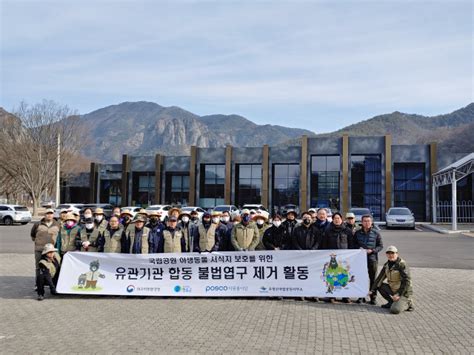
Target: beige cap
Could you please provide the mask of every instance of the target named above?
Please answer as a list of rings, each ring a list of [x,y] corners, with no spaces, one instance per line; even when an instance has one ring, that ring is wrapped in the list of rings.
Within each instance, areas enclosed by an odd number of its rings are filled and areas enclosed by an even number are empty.
[[[93,214],[95,215],[99,215],[99,214],[103,215],[104,214],[104,210],[101,208],[99,207],[95,209]]]
[[[391,245],[393,246],[389,246],[386,250],[386,252],[391,252],[398,253],[398,250],[395,246]]]
[[[54,214],[55,211],[53,209],[49,208],[50,209],[46,209],[45,214],[52,213]]]
[[[76,221],[76,215],[75,217],[73,213],[67,213],[64,219],[66,221],[71,220]]]
[[[241,215],[247,214],[251,214],[250,213],[249,209],[244,209],[241,211]]]
[[[57,250],[58,249],[54,248],[53,244],[49,243],[45,244],[42,251],[42,255],[44,255],[50,252],[57,252]]]
[[[346,220],[348,218],[355,218],[355,214],[351,212],[347,212],[345,216]]]

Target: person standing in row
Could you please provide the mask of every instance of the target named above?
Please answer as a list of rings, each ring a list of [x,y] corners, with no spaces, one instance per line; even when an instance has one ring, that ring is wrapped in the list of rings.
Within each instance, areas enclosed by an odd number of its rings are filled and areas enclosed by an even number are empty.
[[[295,228],[298,223],[296,219],[297,215],[296,211],[292,210],[288,210],[286,213],[286,218],[284,222],[283,221],[283,225],[286,230],[287,234],[287,238],[292,242],[293,238],[293,233]],[[287,245],[287,247],[291,249],[293,245]]]
[[[293,233],[292,240],[292,250],[315,250],[319,249],[321,242],[321,234],[319,230],[315,227],[311,219],[311,215],[307,212],[302,213],[302,224],[297,225]]]
[[[184,235],[181,229],[177,226],[178,220],[177,216],[171,215],[166,223],[167,225],[163,233],[163,244],[159,246],[159,253],[181,253],[185,251],[185,240]]]
[[[122,248],[121,243],[124,230],[123,226],[119,223],[119,219],[115,214],[109,219],[109,224],[107,229],[103,235],[103,243],[101,246],[99,251],[103,251],[107,253],[121,253]]]
[[[132,222],[132,223],[123,234],[121,243],[122,245],[122,253],[133,254],[149,254],[149,238],[150,230],[145,226],[146,218],[142,215],[137,215]]]
[[[77,251],[76,241],[80,236],[80,228],[77,223],[76,217],[72,213],[68,213],[64,218],[64,222],[61,226],[60,231],[56,240],[55,246],[58,250],[62,259],[66,252],[73,251]]]
[[[231,241],[235,251],[254,251],[259,242],[259,232],[257,227],[255,223],[251,223],[250,211],[247,209],[243,209],[241,215],[241,222],[234,225],[231,236]]]
[[[265,250],[265,247],[263,243],[263,238],[265,231],[270,227],[267,223],[267,219],[264,215],[260,214],[257,214],[253,216],[253,220],[254,220],[256,225],[259,232],[259,242],[255,250]]]
[[[282,223],[282,217],[278,214],[273,217],[272,224],[265,232],[262,239],[264,245],[266,250],[280,250],[289,249],[288,246],[291,242],[288,238],[288,234],[285,228]]]
[[[220,218],[221,225],[223,228],[223,232],[220,239],[220,243],[219,250],[222,251],[234,251],[231,241],[231,237],[232,231],[234,224],[231,220],[229,211],[223,211]]]
[[[148,213],[149,218],[148,222],[145,227],[149,229],[149,253],[157,253],[160,244],[162,244],[163,234],[164,228],[165,230],[165,225],[161,221],[159,212],[155,210]]]
[[[184,211],[179,216],[180,222],[179,220],[178,226],[182,231],[184,236],[185,242],[185,252],[192,252],[196,251],[196,244],[199,237],[198,232],[199,227],[191,221],[191,213]]]

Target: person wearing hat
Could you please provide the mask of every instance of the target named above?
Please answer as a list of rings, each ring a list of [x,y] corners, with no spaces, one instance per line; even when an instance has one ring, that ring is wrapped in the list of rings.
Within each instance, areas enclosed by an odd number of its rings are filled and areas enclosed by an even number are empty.
[[[200,222],[199,219],[199,215],[198,211],[194,210],[192,210],[190,214],[191,215],[190,219],[191,217],[191,223],[192,223],[197,226],[198,226]]]
[[[234,225],[231,236],[231,241],[233,246],[236,251],[253,251],[257,246],[259,242],[259,231],[255,223],[251,223],[250,211],[247,209],[243,209],[241,213],[241,221]]]
[[[150,232],[149,228],[145,227],[146,219],[143,215],[137,214],[133,220],[130,226],[124,231],[122,238],[122,253],[133,254],[148,254],[150,249],[149,248],[150,242],[149,238],[150,236]]]
[[[220,225],[220,212],[214,210],[211,214],[207,213],[203,213],[202,222],[198,227],[198,234],[196,244],[196,251],[201,252],[209,252],[218,251],[219,249],[221,235],[225,233],[224,227]]]
[[[395,246],[389,246],[386,251],[386,255],[388,260],[383,266],[370,291],[370,296],[378,291],[387,302],[386,304],[382,305],[382,308],[390,309],[391,314],[398,314],[404,311],[413,311],[414,307],[412,297],[412,286],[410,272],[405,260],[401,259],[399,255],[398,250]],[[387,279],[387,283],[383,282]]]
[[[176,207],[173,207],[168,210],[167,216],[165,216],[165,218],[164,222],[166,223],[171,216],[175,216],[177,220],[179,220],[179,216],[181,212],[181,210],[180,209]]]
[[[289,243],[287,231],[284,227],[282,223],[282,217],[278,214],[273,217],[272,226],[267,229],[264,234],[262,239],[264,246],[266,250],[282,250],[287,249],[286,247]]]
[[[378,267],[378,254],[383,248],[382,238],[379,232],[373,228],[372,217],[371,215],[364,215],[362,218],[362,229],[357,230],[354,236],[356,247],[365,249],[367,256],[367,264],[370,283],[370,288],[374,287],[374,284]],[[375,305],[376,303],[376,292],[370,295],[370,304]],[[357,303],[365,302],[365,298],[360,298]]]
[[[259,232],[259,242],[255,250],[264,250],[266,249],[263,243],[263,236],[265,232],[269,227],[268,222],[267,224],[268,220],[264,215],[256,213],[252,218],[256,225]]]
[[[47,209],[44,216],[40,221],[35,223],[32,228],[30,232],[31,239],[34,243],[35,264],[36,276],[39,271],[39,262],[42,256],[42,252],[45,245],[49,243],[54,245],[55,243],[61,227],[60,223],[54,219],[54,209]]]
[[[99,252],[114,253],[121,253],[121,241],[124,230],[124,227],[119,223],[119,219],[116,215],[112,215],[109,221],[108,226],[106,230],[101,236],[101,240],[100,245],[98,250]]]
[[[164,253],[181,253],[185,251],[186,247],[184,235],[182,230],[178,225],[178,219],[175,215],[171,215],[168,219],[165,230],[163,232],[163,243],[159,247],[159,252]]]
[[[75,211],[72,212],[72,213],[76,220],[78,226],[79,226],[80,218],[80,214],[79,212],[75,210]]]
[[[229,211],[224,211],[221,213],[220,220],[220,225],[224,228],[220,239],[219,247],[219,251],[234,251],[234,249],[231,242],[231,235],[234,224],[231,220]]]
[[[59,221],[63,223],[65,222],[65,218],[68,213],[68,210],[65,208],[64,208],[60,210],[59,219]]]
[[[57,295],[56,287],[59,275],[60,266],[61,258],[57,253],[57,249],[50,243],[44,245],[41,253],[41,257],[38,263],[38,268],[39,270],[36,278],[38,299],[40,301],[44,299],[44,293],[45,295],[44,287],[49,286],[52,295]]]
[[[93,214],[94,218],[94,224],[95,222],[97,228],[101,234],[107,229],[108,223],[106,219],[104,214],[104,210],[102,208],[98,207],[99,208],[96,208]]]
[[[308,213],[311,215],[312,223],[315,223],[317,220],[317,210],[314,208],[310,208],[309,210],[308,208]]]
[[[163,237],[163,233],[165,226],[161,221],[159,211],[153,210],[148,213],[148,218],[149,216],[148,222],[146,226],[149,230],[149,253],[158,253],[158,247],[162,242]]]
[[[357,226],[355,222],[355,214],[351,212],[347,212],[345,216],[345,221],[344,223],[346,227],[347,228],[351,230],[354,235],[357,230]]]
[[[61,257],[62,258],[66,252],[71,251],[77,251],[76,240],[80,234],[80,228],[77,223],[76,217],[72,213],[68,213],[65,217],[60,229],[55,245],[59,252]]]
[[[133,215],[130,210],[126,209],[122,211],[120,217],[120,222],[123,226],[125,230],[126,230],[131,223],[132,221]]]
[[[290,241],[287,246],[290,250],[292,247],[292,243],[293,233],[296,226],[298,224],[296,218],[297,218],[297,214],[295,210],[288,210],[286,213],[285,220],[282,224],[286,230],[288,240]]]
[[[182,211],[179,217],[178,227],[183,231],[185,242],[185,252],[192,252],[196,251],[196,242],[198,239],[198,225],[194,224],[191,220],[191,214],[186,211]]]
[[[76,245],[76,249],[85,252],[97,252],[100,245],[101,233],[98,228],[93,218],[86,218],[78,236],[77,235],[75,243]]]

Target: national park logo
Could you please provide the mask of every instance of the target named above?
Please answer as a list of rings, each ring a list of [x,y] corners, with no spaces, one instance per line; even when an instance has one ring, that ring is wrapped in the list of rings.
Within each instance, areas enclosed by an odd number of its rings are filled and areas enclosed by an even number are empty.
[[[337,254],[332,253],[334,254],[330,254],[330,261],[324,264],[321,278],[325,283],[327,288],[326,293],[332,294],[336,291],[347,287],[349,283],[355,281],[355,276],[350,274],[350,266],[348,262],[340,259],[336,260]]]

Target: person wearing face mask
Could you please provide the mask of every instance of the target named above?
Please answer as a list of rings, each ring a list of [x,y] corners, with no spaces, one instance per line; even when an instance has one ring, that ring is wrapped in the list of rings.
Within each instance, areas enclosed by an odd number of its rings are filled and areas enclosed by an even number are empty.
[[[161,222],[159,213],[155,210],[148,213],[148,222],[146,226],[149,230],[149,253],[158,253],[158,247],[162,242],[163,236],[163,232],[165,228],[164,224]]]
[[[80,234],[80,228],[77,224],[76,218],[72,213],[68,213],[64,218],[64,222],[61,226],[58,236],[56,239],[55,248],[59,251],[61,258],[63,257],[66,252],[73,251],[77,250],[76,243],[76,239]]]
[[[121,243],[122,253],[133,254],[148,254],[150,250],[149,248],[150,242],[149,236],[150,231],[149,228],[145,227],[146,218],[142,215],[137,215],[131,223],[131,225],[123,232]]]
[[[126,209],[125,210],[121,212],[120,224],[122,224],[125,230],[128,228],[131,223],[133,215],[132,214],[130,210]]]
[[[100,233],[94,222],[94,219],[90,218],[84,219],[84,224],[79,234],[76,238],[75,245],[76,243],[76,250],[84,251],[89,252],[98,252]]]
[[[321,242],[321,234],[318,229],[313,227],[315,226],[312,224],[311,216],[307,211],[302,214],[302,223],[296,226],[292,238],[292,250],[315,250],[319,249]]]
[[[241,221],[234,225],[231,236],[231,241],[233,246],[236,251],[253,251],[257,246],[259,242],[259,231],[255,223],[251,223],[250,211],[247,209],[243,209],[241,215]]]
[[[107,229],[108,223],[105,217],[104,212],[102,208],[96,208],[93,214],[94,219],[94,223],[95,223],[97,228],[101,234]]]
[[[220,218],[220,225],[222,226],[223,230],[220,240],[219,251],[234,251],[234,249],[231,242],[231,235],[234,223],[231,220],[229,211],[223,211]]]
[[[314,224],[318,230],[322,233],[323,233],[330,224],[330,223],[327,219],[327,210],[324,208],[319,208],[317,211],[317,218]]]
[[[115,214],[109,219],[109,224],[106,231],[103,233],[100,244],[99,251],[109,253],[121,253],[121,240],[124,230],[123,226],[119,223],[119,219]]]
[[[185,240],[184,235],[180,227],[177,226],[178,222],[177,218],[173,215],[168,218],[165,229],[163,233],[163,242],[159,246],[159,253],[181,253],[185,251]]]
[[[81,228],[83,228],[85,223],[85,220],[88,219],[92,219],[93,217],[93,213],[91,208],[85,208],[82,214],[83,218],[81,220],[80,224]]]
[[[191,214],[188,212],[182,212],[179,217],[179,221],[178,226],[182,231],[184,236],[185,242],[185,252],[193,252],[197,251],[196,248],[196,242],[198,238],[198,226],[191,221]]]
[[[287,231],[282,224],[282,217],[278,214],[273,217],[272,225],[264,232],[263,238],[263,244],[266,250],[281,250],[286,249],[286,245],[288,244],[288,238]]]
[[[298,224],[296,219],[297,215],[296,211],[292,210],[288,210],[286,213],[286,218],[284,222],[282,223],[287,232],[287,237],[289,241],[291,241],[293,237],[294,230],[297,224]],[[288,243],[287,247],[292,250],[292,243]]]
[[[198,237],[196,243],[196,250],[199,252],[211,252],[219,250],[220,234],[221,230],[219,226],[220,220],[220,213],[216,211],[213,211],[212,214],[204,213],[202,219],[202,223],[198,227]]]
[[[256,225],[259,232],[259,242],[255,250],[264,250],[266,249],[263,243],[263,236],[265,232],[269,227],[268,222],[267,224],[268,219],[264,216],[261,214],[255,214],[252,219],[254,220]]]

